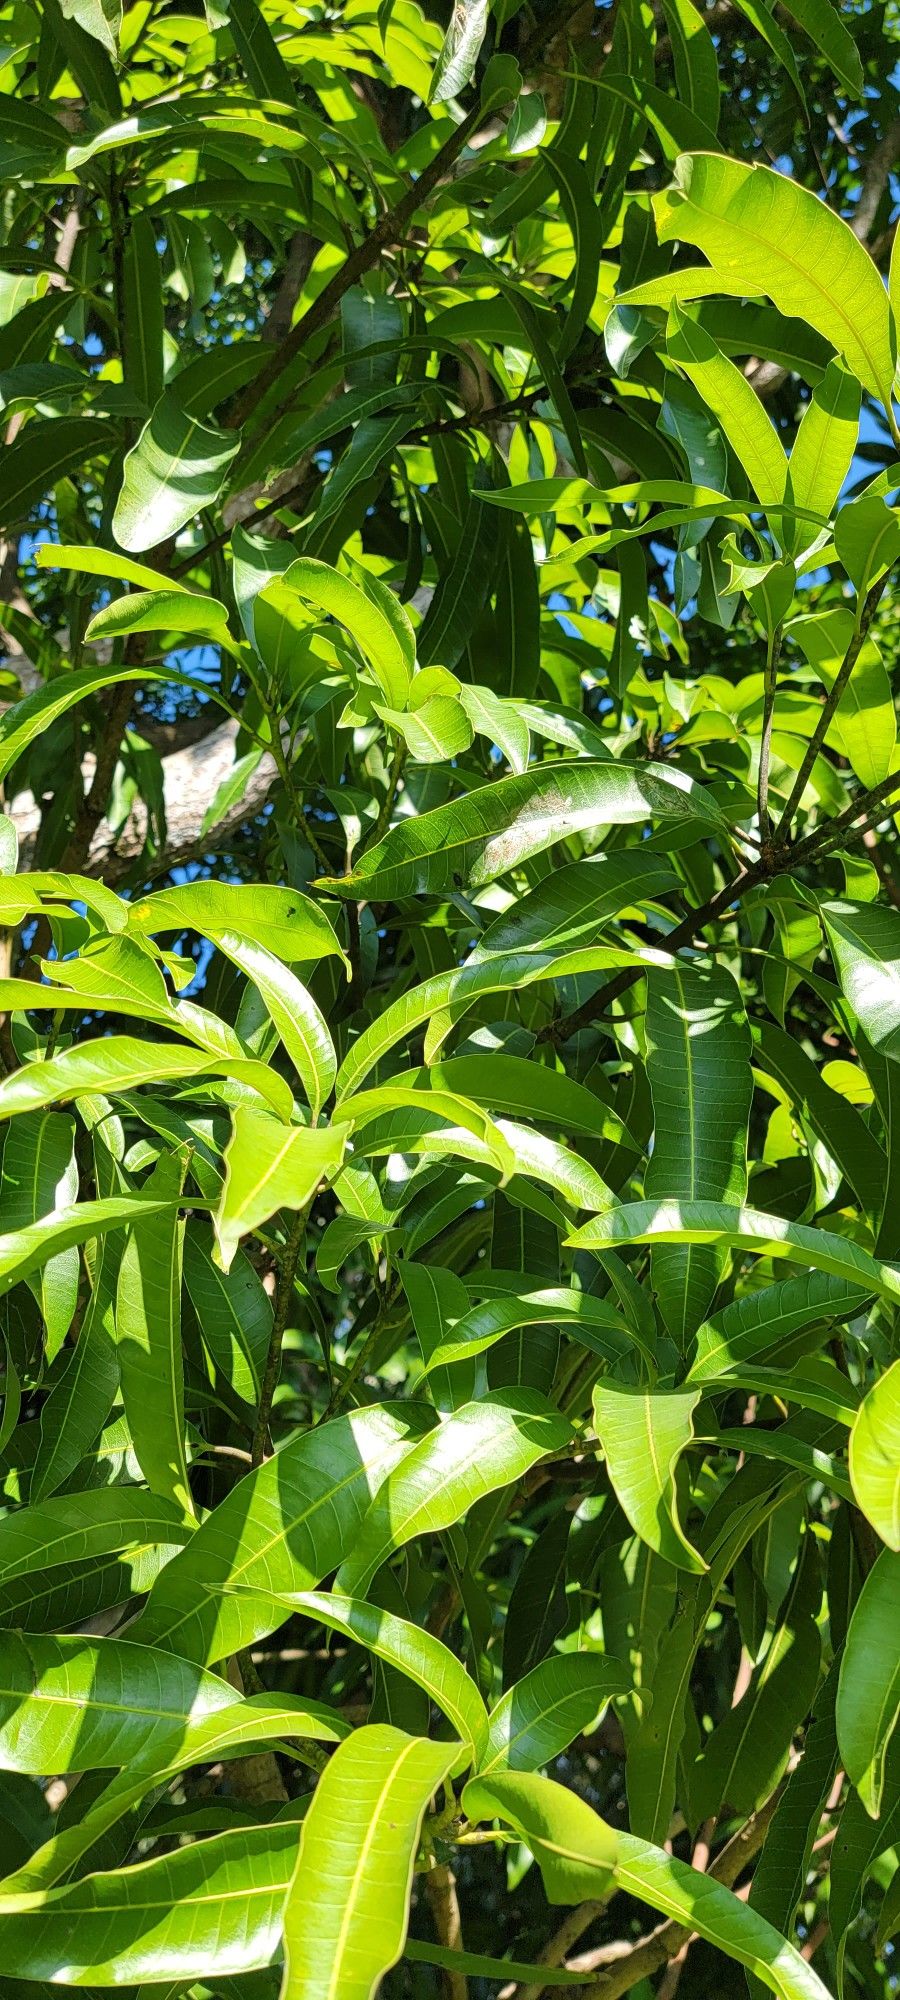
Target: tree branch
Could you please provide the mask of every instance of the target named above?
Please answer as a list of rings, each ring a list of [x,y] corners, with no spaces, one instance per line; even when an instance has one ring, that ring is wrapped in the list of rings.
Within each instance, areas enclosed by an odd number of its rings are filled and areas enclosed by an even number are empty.
[[[775,833],[776,841],[782,838],[789,827],[860,653],[890,575],[890,570],[874,584],[865,597],[857,625],[840,668],[826,697]]]

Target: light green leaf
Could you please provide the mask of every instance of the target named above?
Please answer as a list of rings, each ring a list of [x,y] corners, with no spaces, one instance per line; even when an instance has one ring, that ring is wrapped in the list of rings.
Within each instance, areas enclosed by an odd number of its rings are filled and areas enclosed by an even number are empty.
[[[337,1577],[337,1590],[361,1596],[388,1557],[419,1534],[440,1531],[462,1518],[481,1497],[514,1483],[540,1458],[567,1445],[572,1435],[571,1427],[539,1392],[514,1388],[495,1392],[448,1415],[385,1480]]]
[[[580,1797],[547,1777],[525,1772],[502,1772],[471,1779],[463,1792],[463,1809],[473,1822],[499,1818],[519,1835],[534,1855],[542,1873],[547,1899],[552,1904],[569,1904],[601,1896],[610,1887],[610,1876],[619,1852],[619,1837]]]
[[[78,1174],[75,1158],[75,1122],[70,1116],[47,1110],[18,1118],[5,1139],[0,1180],[0,1205],[5,1229],[15,1231],[72,1204],[77,1200]],[[31,1284],[45,1324],[47,1357],[50,1361],[60,1348],[73,1319],[77,1302],[80,1266],[78,1250],[75,1246],[46,1261]]]
[[[154,548],[177,533],[218,497],[230,464],[240,446],[239,433],[210,427],[183,411],[176,388],[165,392],[124,462],[122,486],[113,516],[112,531],[121,549],[137,553]]]
[[[782,2000],[829,2000],[828,1991],[814,1970],[774,1927],[722,1884],[631,1834],[620,1834],[615,1884],[656,1910],[700,1936],[753,1973]]]
[[[739,280],[742,296],[767,295],[782,314],[806,321],[830,342],[862,385],[890,407],[893,367],[886,296],[878,270],[845,221],[809,190],[764,166],[749,166],[717,154],[685,154],[677,161],[673,189],[653,198],[660,240],[696,244],[723,278]]]
[[[855,1242],[825,1229],[792,1222],[749,1208],[739,1208],[712,1202],[644,1202],[627,1204],[592,1219],[567,1240],[572,1246],[602,1251],[638,1242],[720,1243],[773,1257],[788,1257],[875,1292],[890,1301],[900,1300],[900,1269],[877,1260]]]
[[[300,1855],[285,1909],[285,1969],[280,2000],[317,2000],[327,1992],[337,2000],[372,2000],[384,1973],[401,1957],[406,1938],[412,1876],[421,1825],[428,1801],[448,1774],[460,1750],[457,1743],[432,1743],[384,1725],[362,1726],[337,1749],[318,1785],[303,1827]]]
[[[280,1824],[226,1832],[133,1867],[89,1875],[83,1881],[33,1894],[0,1896],[5,1951],[21,1978],[58,1982],[63,1971],[67,1984],[108,1986],[147,1978],[154,1985],[167,1978],[188,1982],[249,1971],[270,1964],[281,1942],[284,1902],[296,1856],[297,1828]]]
[[[433,1411],[396,1404],[362,1409],[292,1437],[277,1456],[247,1475],[209,1515],[184,1551],[164,1568],[137,1623],[130,1629],[134,1637],[189,1659],[216,1661],[272,1630],[272,1599],[281,1591],[314,1589],[355,1546],[362,1521],[382,1480],[433,1418]]]
[[[705,404],[712,411],[749,480],[752,489],[763,506],[786,499],[788,472],[786,455],[777,432],[749,381],[737,366],[722,353],[706,330],[674,302],[670,310],[667,346],[669,356],[696,387]]]
[[[834,538],[837,554],[855,585],[860,599],[864,598],[871,587],[900,557],[900,514],[877,495],[865,495],[840,509],[835,522]]]
[[[228,1681],[173,1657],[161,1674],[159,1657],[151,1648],[111,1638],[56,1637],[0,1631],[0,1767],[41,1776],[67,1771],[127,1766],[136,1756],[153,1758],[155,1743],[169,1741],[174,1727],[240,1702]]]
[[[887,1753],[900,1716],[900,1555],[886,1548],[879,1556],[864,1583],[852,1615],[841,1666],[836,1711],[838,1743],[845,1768],[871,1818],[878,1819],[884,1794]]]
[[[466,883],[479,887],[563,839],[601,824],[638,824],[649,820],[712,827],[718,822],[717,810],[698,785],[674,772],[609,763],[573,762],[547,765],[497,782],[392,828],[344,877],[326,879],[318,886],[340,897],[386,899],[445,890]]]
[[[314,1121],[332,1088],[337,1070],[337,1061],[328,1027],[312,996],[294,973],[262,945],[231,930],[215,928],[215,941],[220,951],[252,981],[269,1013],[284,1048],[302,1082]]]
[[[679,1520],[675,1476],[679,1456],[693,1439],[693,1417],[702,1392],[698,1389],[645,1391],[608,1380],[595,1385],[593,1393],[594,1418],[612,1485],[627,1517],[644,1542],[677,1568],[701,1574],[708,1565],[684,1534]]]
[[[242,1104],[234,1108],[231,1140],[225,1153],[226,1177],[219,1207],[214,1218],[219,1257],[224,1270],[228,1270],[237,1245],[245,1234],[262,1224],[283,1207],[298,1211],[307,1205],[322,1179],[332,1177],[341,1166],[349,1127],[342,1125],[319,1129],[284,1125],[264,1111]]]
[[[423,1689],[448,1718],[466,1750],[468,1763],[478,1764],[488,1740],[488,1715],[477,1687],[453,1653],[427,1630],[361,1599],[319,1592],[299,1592],[281,1596],[280,1601],[285,1608],[305,1612],[312,1620],[340,1632],[409,1677]]]
[[[593,1653],[552,1654],[506,1692],[491,1713],[488,1739],[478,1774],[483,1779],[501,1770],[535,1770],[550,1763],[579,1735],[596,1729],[611,1697],[628,1693],[632,1685],[630,1673],[618,1662]]]
[[[135,632],[160,631],[191,634],[206,637],[216,644],[235,650],[229,634],[226,607],[212,598],[204,598],[173,587],[157,590],[142,590],[117,597],[93,616],[84,635],[88,642],[113,639]]]
[[[335,618],[350,631],[382,689],[386,700],[395,709],[405,709],[415,660],[415,634],[404,608],[384,583],[362,567],[356,565],[352,579],[324,563],[310,558],[299,558],[284,572],[284,585],[321,612]]]
[[[859,385],[840,363],[832,360],[814,391],[802,418],[790,456],[789,467],[792,496],[796,507],[814,509],[829,515],[840,494],[856,448],[859,423],[860,394]],[[796,550],[802,548],[809,539],[809,530],[797,522],[790,545]]]
[[[891,1550],[900,1551],[900,1360],[896,1360],[870,1388],[861,1406],[851,1433],[849,1448],[850,1477],[858,1505]]]
[[[5,1077],[0,1084],[0,1121],[44,1106],[98,1093],[112,1095],[149,1083],[185,1081],[212,1075],[230,1076],[250,1087],[271,1104],[280,1119],[290,1115],[292,1100],[288,1087],[267,1065],[226,1055],[214,1056],[177,1044],[154,1044],[118,1034],[71,1047],[39,1063],[33,1063]]]
[[[821,903],[820,910],[840,984],[868,1040],[885,1057],[900,1061],[900,916],[883,905],[847,901]]]
[[[240,884],[200,880],[161,890],[133,903],[128,910],[128,925],[144,936],[157,936],[160,932],[194,930],[216,942],[222,932],[236,933],[290,964],[344,954],[327,917],[312,899],[293,889],[267,884]]]

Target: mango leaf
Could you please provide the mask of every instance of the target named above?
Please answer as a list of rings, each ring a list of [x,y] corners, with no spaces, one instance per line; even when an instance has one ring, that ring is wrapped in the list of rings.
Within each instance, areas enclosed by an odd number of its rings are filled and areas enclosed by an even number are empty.
[[[632,1526],[648,1545],[677,1568],[699,1573],[705,1571],[708,1565],[683,1532],[678,1515],[675,1474],[678,1457],[693,1439],[693,1418],[701,1393],[698,1389],[648,1391],[628,1388],[611,1380],[596,1384],[593,1393],[594,1419],[613,1487]]]
[[[745,165],[717,154],[685,154],[677,161],[673,189],[653,198],[659,240],[696,244],[725,279],[739,279],[743,296],[766,294],[782,314],[806,321],[828,340],[863,386],[890,408],[893,368],[887,302],[881,280],[869,256],[845,222],[810,191],[765,167]]]
[[[720,349],[703,327],[674,302],[670,310],[667,344],[668,355],[696,387],[705,404],[711,410],[749,480],[752,490],[764,508],[775,502],[774,519],[778,526],[777,503],[785,499],[788,477],[787,460],[778,433],[744,374]]]
[[[350,631],[375,676],[390,707],[405,709],[415,660],[415,634],[405,611],[388,587],[364,568],[357,566],[351,579],[321,561],[303,557],[291,564],[284,574],[284,585],[312,606],[341,622]]]
[[[382,1724],[360,1728],[337,1749],[319,1783],[304,1823],[299,1858],[285,1908],[285,1969],[281,2000],[311,2000],[328,1987],[343,2000],[369,2000],[384,1973],[401,1956],[406,1937],[413,1868],[423,1818],[429,1799],[449,1773],[460,1747],[457,1743],[431,1743]],[[316,1910],[316,1925],[310,1925],[309,1912]]]
[[[305,1613],[313,1620],[350,1638],[421,1686],[449,1720],[467,1752],[467,1762],[478,1765],[488,1741],[488,1715],[476,1685],[452,1652],[429,1632],[392,1613],[360,1599],[320,1592],[298,1592],[280,1596],[282,1606]]]
[[[478,1766],[478,1778],[488,1778],[502,1770],[535,1770],[550,1763],[579,1735],[595,1729],[611,1698],[629,1693],[632,1683],[628,1671],[617,1661],[589,1653],[553,1654],[507,1690],[491,1713],[487,1743]]]
[[[498,1390],[449,1414],[386,1478],[336,1579],[337,1591],[362,1596],[375,1574],[391,1554],[418,1535],[451,1527],[481,1498],[513,1483],[544,1455],[563,1448],[571,1439],[571,1428],[541,1394],[529,1389]]]
[[[631,1834],[621,1834],[615,1872],[616,1885],[701,1937],[744,1966],[783,2000],[825,2000],[828,1990],[813,1969],[774,1927],[723,1885]]]
[[[124,462],[122,486],[113,515],[112,530],[119,547],[135,554],[153,548],[180,532],[200,511],[216,500],[241,441],[237,433],[206,426],[182,408],[177,389],[171,388],[163,395]]]
[[[220,1203],[214,1219],[219,1259],[227,1272],[240,1239],[283,1207],[299,1211],[310,1201],[323,1177],[333,1176],[341,1166],[349,1127],[342,1125],[317,1129],[284,1125],[268,1114],[241,1103],[233,1112],[232,1136],[225,1154],[226,1174]]]
[[[66,1970],[68,1984],[108,1986],[147,1978],[154,1985],[167,1978],[191,1982],[214,1975],[239,1974],[270,1964],[281,1941],[284,1903],[297,1851],[296,1827],[277,1825],[225,1832],[137,1866],[89,1875],[83,1881],[41,1892],[0,1897],[0,1915],[11,1960],[24,1979],[59,1981],[60,1967]]]
[[[256,1405],[271,1337],[272,1304],[262,1282],[252,1264],[239,1250],[225,1273],[216,1264],[209,1250],[207,1232],[198,1223],[188,1223],[183,1245],[184,1279],[204,1343],[220,1372],[245,1404]]]
[[[145,1223],[136,1220],[121,1260],[116,1297],[115,1322],[123,1401],[135,1452],[151,1491],[181,1507],[189,1518],[194,1516],[184,1444],[184,1381],[181,1336],[182,1251],[184,1227],[177,1214],[187,1167],[187,1155],[162,1156],[147,1185],[161,1208]]]
[[[239,884],[198,880],[158,891],[129,905],[128,926],[147,938],[165,932],[196,931],[216,942],[224,932],[239,935],[289,964],[344,954],[327,916],[309,897],[292,889],[269,884]]]
[[[869,1390],[861,1406],[851,1433],[849,1448],[850,1477],[858,1505],[891,1549],[900,1553],[900,1391],[900,1361],[895,1361]]]
[[[246,1476],[208,1516],[183,1552],[163,1569],[139,1618],[131,1630],[136,1638],[187,1659],[217,1660],[273,1629],[272,1600],[281,1591],[314,1589],[355,1546],[362,1521],[383,1478],[433,1418],[433,1411],[397,1405],[359,1410],[294,1437],[277,1456]]]
[[[900,916],[883,906],[841,901],[821,903],[820,910],[841,987],[872,1046],[889,1059],[900,1059]]]
[[[548,1901],[552,1904],[567,1904],[600,1897],[610,1885],[610,1876],[619,1855],[619,1836],[577,1795],[552,1780],[532,1773],[507,1771],[472,1778],[463,1791],[462,1806],[473,1823],[498,1818],[515,1831],[531,1850],[540,1868]]]
[[[169,678],[164,671],[150,667],[133,667],[112,665],[92,666],[78,669],[42,687],[5,710],[0,719],[0,778],[4,778],[31,743],[72,707],[90,695],[117,684],[140,680],[156,680]]]
[[[138,1756],[152,1756],[155,1741],[168,1739],[174,1726],[234,1705],[241,1697],[221,1678],[178,1659],[160,1676],[158,1657],[151,1648],[111,1638],[56,1637],[0,1632],[0,1765],[37,1776],[93,1768],[120,1768]]]
[[[451,21],[443,41],[433,73],[429,97],[429,102],[440,103],[456,97],[472,77],[487,27],[488,17],[487,0],[455,0]]]
[[[155,1044],[135,1038],[111,1035],[66,1049],[38,1064],[32,1064],[5,1077],[0,1084],[0,1120],[56,1103],[99,1092],[111,1095],[132,1090],[142,1084],[195,1079],[216,1074],[232,1077],[248,1086],[271,1104],[280,1117],[289,1116],[292,1100],[286,1084],[264,1064],[224,1055],[219,1057],[177,1044]]]
[[[77,1200],[78,1174],[75,1159],[75,1123],[69,1116],[56,1112],[37,1112],[17,1120],[7,1136],[3,1151],[0,1199],[5,1229],[15,1231]],[[47,1260],[31,1283],[44,1320],[48,1361],[57,1353],[71,1324],[77,1304],[80,1264],[76,1247]]]
[[[323,879],[319,887],[341,897],[382,899],[440,891],[467,883],[479,887],[564,838],[602,823],[640,823],[649,820],[713,827],[719,818],[715,806],[691,780],[670,783],[670,774],[609,763],[549,765],[507,778],[393,828],[362,857],[348,876]]]
[[[156,1205],[132,1196],[78,1204],[70,1209],[56,1212],[23,1229],[0,1236],[0,1297],[9,1290],[11,1286],[40,1268],[49,1258],[70,1246],[104,1234],[107,1230],[126,1227],[139,1215],[147,1217],[156,1212]]]
[[[567,1240],[576,1247],[603,1251],[636,1242],[720,1243],[766,1255],[791,1257],[895,1302],[900,1296],[900,1270],[877,1260],[857,1244],[824,1229],[795,1223],[749,1208],[736,1208],[713,1202],[642,1202],[627,1204],[592,1219]]]
[[[645,1196],[690,1201],[701,1199],[740,1202],[747,1190],[747,1136],[752,1087],[749,1065],[750,1034],[738,989],[727,970],[677,966],[671,974],[649,973],[647,1013],[648,1073],[654,1108],[654,1144],[644,1179]],[[713,1248],[653,1248],[652,1273],[663,1321],[682,1349],[704,1317],[722,1272],[722,1259]]]
[[[837,1737],[844,1766],[871,1819],[879,1818],[884,1794],[886,1757],[900,1716],[900,1555],[885,1548],[866,1579],[851,1619],[841,1666],[836,1709]]]

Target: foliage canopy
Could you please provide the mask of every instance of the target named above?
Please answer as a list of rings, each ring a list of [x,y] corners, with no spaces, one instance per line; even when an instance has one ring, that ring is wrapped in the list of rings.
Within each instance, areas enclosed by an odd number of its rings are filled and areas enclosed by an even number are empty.
[[[0,457],[0,943],[0,1480],[0,2000],[74,1987],[219,2000],[447,1999],[743,1988],[801,2000],[894,1990],[900,1836],[900,790],[892,588],[899,557],[896,7],[811,0],[456,1],[282,0],[6,0],[2,8]]]

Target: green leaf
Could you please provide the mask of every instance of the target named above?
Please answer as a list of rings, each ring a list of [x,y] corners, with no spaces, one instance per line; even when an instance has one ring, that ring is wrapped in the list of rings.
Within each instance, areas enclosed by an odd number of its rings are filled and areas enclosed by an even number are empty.
[[[449,1414],[385,1480],[336,1579],[337,1591],[361,1596],[387,1558],[418,1535],[451,1527],[482,1497],[514,1483],[542,1457],[567,1445],[572,1435],[571,1427],[540,1394],[527,1388],[496,1391]]]
[[[154,1985],[167,1978],[190,1982],[213,1975],[239,1974],[270,1964],[281,1940],[284,1904],[296,1855],[297,1828],[277,1825],[226,1832],[133,1867],[89,1875],[83,1881],[33,1894],[0,1896],[5,1947],[20,1977],[58,1982],[63,1967],[69,1984],[108,1986],[147,1978]]]
[[[870,1043],[884,1056],[893,1060],[900,1059],[900,916],[881,905],[842,901],[820,903],[820,910],[841,987]]]
[[[199,512],[216,500],[241,441],[237,433],[209,427],[184,411],[176,388],[165,392],[124,462],[122,485],[113,515],[112,530],[119,547],[135,554],[152,548],[178,534]]]
[[[161,1675],[159,1658],[151,1648],[110,1638],[56,1637],[0,1632],[0,1759],[4,1768],[39,1776],[95,1768],[121,1768],[137,1757],[153,1757],[155,1743],[168,1741],[175,1726],[232,1706],[241,1699],[224,1679],[174,1658]]]
[[[76,704],[90,695],[117,684],[145,679],[154,680],[167,678],[164,673],[149,667],[125,667],[106,665],[83,668],[69,673],[14,704],[0,716],[0,778],[5,777],[32,742]]]
[[[360,1728],[338,1748],[319,1783],[303,1827],[300,1855],[285,1907],[285,1970],[281,2000],[311,2000],[326,1990],[343,2000],[372,2000],[383,1974],[401,1957],[406,1938],[413,1868],[423,1818],[429,1799],[445,1779],[460,1749],[457,1743],[429,1743],[383,1724]],[[310,1910],[317,1912],[314,1927],[309,1921]]]
[[[96,1561],[109,1552],[129,1551],[160,1544],[176,1546],[189,1540],[191,1530],[181,1510],[140,1490],[115,1488],[64,1495],[22,1508],[0,1519],[0,1586],[5,1587],[19,1577],[46,1570],[63,1569],[86,1557]]]
[[[900,1555],[886,1548],[879,1556],[864,1583],[851,1620],[840,1671],[836,1713],[838,1741],[843,1764],[871,1819],[879,1818],[884,1795],[886,1758],[900,1715]]]
[[[867,1294],[863,1287],[825,1272],[812,1271],[736,1298],[697,1330],[696,1354],[687,1379],[701,1383],[720,1376],[733,1367],[747,1366],[759,1361],[787,1366],[806,1353],[823,1344],[830,1327],[855,1317],[866,1306]]]
[[[723,1885],[631,1834],[621,1834],[615,1872],[616,1885],[701,1937],[744,1966],[783,2000],[827,2000],[827,1988],[798,1952],[766,1920]]]
[[[439,103],[455,98],[472,78],[488,23],[488,0],[455,0],[450,23],[444,38],[433,73],[428,102]]]
[[[159,590],[140,590],[114,599],[91,619],[85,634],[87,642],[113,639],[137,632],[157,631],[198,634],[233,651],[226,608],[213,598],[203,598],[176,588],[166,588]]]
[[[572,946],[590,937],[625,910],[662,896],[675,887],[676,878],[670,864],[656,854],[624,852],[586,858],[556,870],[489,924],[477,943],[471,963],[482,959],[492,952],[535,950]]]
[[[853,97],[860,98],[863,94],[864,73],[861,57],[852,36],[837,7],[832,5],[830,0],[788,0],[788,11],[822,52],[837,78],[844,84]]]
[[[785,498],[788,478],[787,458],[777,432],[752,387],[740,369],[722,353],[705,329],[674,302],[670,310],[667,349],[669,356],[690,379],[714,415],[750,482],[751,488],[764,508]]]
[[[184,1551],[163,1569],[132,1632],[137,1639],[189,1659],[216,1661],[272,1630],[271,1599],[281,1591],[314,1589],[355,1546],[362,1521],[382,1480],[435,1413],[398,1405],[374,1405],[292,1437],[277,1456],[244,1477],[208,1516]]]
[[[618,1662],[590,1653],[568,1653],[551,1656],[507,1690],[492,1712],[487,1743],[477,1771],[480,1778],[488,1778],[500,1770],[535,1770],[552,1762],[579,1735],[596,1729],[610,1699],[629,1692],[632,1684],[628,1671]]]
[[[859,383],[836,361],[831,361],[817,386],[804,412],[790,456],[789,467],[792,496],[797,508],[809,508],[830,514],[840,494],[854,455],[858,435],[860,400]],[[808,532],[797,522],[791,547],[801,548],[808,539]]]
[[[217,1266],[207,1246],[207,1234],[201,1224],[188,1223],[183,1248],[185,1283],[205,1345],[221,1375],[245,1403],[256,1406],[271,1336],[272,1306],[262,1282],[251,1262],[238,1250],[227,1273]]]
[[[722,968],[678,967],[671,974],[649,973],[646,1028],[648,1052],[647,1068],[654,1108],[654,1145],[644,1179],[645,1196],[678,1201],[706,1200],[740,1202],[747,1190],[747,1135],[751,1098],[750,1035],[739,992],[730,974]],[[721,1256],[708,1248],[655,1248],[652,1257],[653,1280],[665,1324],[682,1349],[706,1314],[723,1268]]]
[[[251,980],[270,1016],[286,1053],[302,1082],[314,1121],[318,1117],[324,1100],[331,1092],[337,1069],[337,1061],[327,1024],[307,989],[291,970],[262,945],[231,930],[214,928],[214,938],[219,950]],[[207,934],[215,927],[207,923]]]
[[[691,0],[663,0],[663,10],[672,45],[676,79],[680,99],[715,132],[719,117],[719,82],[715,47],[707,25]]]
[[[296,1592],[279,1600],[285,1607],[308,1613],[309,1618],[350,1638],[421,1686],[448,1718],[466,1750],[468,1763],[478,1764],[488,1741],[488,1716],[476,1685],[451,1651],[429,1632],[362,1599],[318,1592]]]
[[[478,888],[563,839],[601,823],[638,824],[648,820],[713,827],[719,815],[698,785],[666,772],[614,764],[573,763],[550,764],[497,782],[396,826],[363,855],[350,874],[320,882],[321,889],[345,898],[381,900],[441,891],[467,883]]]
[[[218,1056],[177,1044],[156,1044],[117,1034],[72,1047],[54,1056],[8,1075],[0,1083],[0,1120],[98,1092],[113,1095],[151,1082],[182,1081],[216,1074],[236,1078],[269,1102],[279,1118],[289,1116],[292,1100],[287,1086],[267,1065],[226,1055]]]
[[[96,455],[110,449],[116,443],[116,430],[108,422],[86,417],[32,418],[27,427],[4,451],[2,475],[0,479],[0,522],[7,527],[16,527],[24,520],[35,503],[43,499],[48,489],[77,471],[82,472]],[[28,106],[28,117],[33,120],[38,113],[33,100]]]
[[[839,510],[834,527],[835,548],[840,559],[856,587],[859,597],[863,598],[872,586],[900,557],[900,515],[878,496],[870,495],[851,502]]]
[[[748,166],[717,154],[684,155],[676,164],[674,188],[654,198],[659,240],[696,244],[723,278],[740,280],[742,296],[766,294],[782,314],[806,321],[827,339],[862,385],[889,407],[893,372],[886,294],[875,266],[846,223],[807,189],[766,167]]]
[[[415,660],[415,636],[407,614],[393,593],[370,572],[357,565],[352,579],[316,559],[300,558],[284,572],[284,586],[320,611],[335,618],[350,631],[377,680],[389,705],[398,709],[405,709]]]
[[[20,1230],[0,1235],[0,1297],[12,1286],[43,1266],[47,1259],[106,1231],[129,1225],[139,1214],[146,1217],[155,1212],[156,1205],[133,1197],[84,1202],[66,1210],[57,1211]]]
[[[225,1154],[226,1175],[221,1200],[214,1219],[219,1258],[224,1271],[228,1270],[239,1240],[284,1207],[299,1211],[310,1201],[323,1178],[330,1178],[340,1169],[349,1128],[344,1124],[316,1130],[298,1126],[285,1126],[265,1112],[242,1103],[234,1108],[231,1139]]]
[[[563,1287],[551,1287],[530,1294],[488,1299],[470,1308],[432,1348],[427,1361],[428,1370],[450,1365],[485,1351],[508,1333],[528,1326],[549,1325],[559,1326],[592,1351],[611,1361],[628,1354],[632,1345],[620,1316],[607,1301]]]
[[[503,1772],[470,1780],[463,1793],[462,1808],[473,1822],[498,1818],[515,1831],[531,1850],[540,1868],[548,1901],[552,1904],[566,1904],[599,1897],[610,1887],[610,1876],[619,1854],[619,1836],[576,1794],[546,1777],[524,1772]]]
[[[0,1205],[6,1230],[16,1231],[75,1202],[78,1191],[78,1172],[75,1160],[75,1121],[69,1116],[55,1112],[36,1112],[16,1120],[5,1141],[0,1180]],[[58,1352],[72,1322],[77,1303],[80,1267],[78,1250],[75,1246],[46,1261],[31,1283],[44,1321],[48,1361]]]
[[[850,1475],[856,1500],[862,1511],[891,1549],[900,1552],[900,1363],[894,1362],[869,1390],[861,1406],[851,1433],[849,1448]]]
[[[900,1298],[900,1270],[876,1260],[862,1246],[822,1228],[799,1224],[749,1208],[738,1208],[714,1202],[644,1202],[627,1204],[592,1219],[567,1240],[574,1246],[601,1252],[627,1244],[643,1242],[719,1243],[774,1257],[791,1257],[895,1302]]]
[[[890,681],[879,647],[869,636],[860,649],[825,740],[845,757],[864,786],[879,784],[890,772],[896,737],[896,725]],[[790,631],[827,689],[831,689],[853,638],[854,620],[849,607],[840,606],[808,618],[802,617],[791,621]]]
[[[187,1157],[164,1154],[147,1184],[152,1196],[162,1204],[146,1224],[136,1220],[121,1260],[115,1307],[115,1328],[125,1412],[137,1458],[151,1491],[181,1507],[189,1518],[194,1517],[184,1442],[184,1383],[181,1335],[182,1248],[184,1225],[177,1214],[187,1167]]]
[[[683,1532],[678,1515],[675,1469],[681,1454],[693,1439],[693,1416],[702,1393],[699,1389],[644,1391],[609,1381],[598,1383],[593,1390],[594,1419],[613,1487],[630,1524],[648,1545],[677,1568],[702,1573],[708,1566]]]
[[[267,884],[239,884],[199,880],[154,893],[129,905],[128,924],[143,936],[157,936],[162,932],[194,930],[216,942],[222,932],[240,935],[289,964],[343,954],[329,919],[310,898],[293,889]]]

